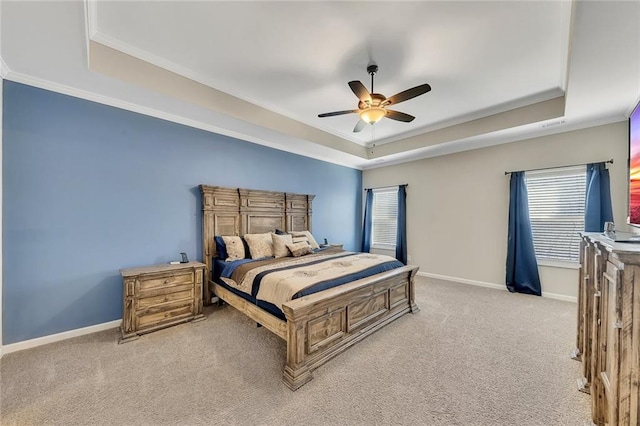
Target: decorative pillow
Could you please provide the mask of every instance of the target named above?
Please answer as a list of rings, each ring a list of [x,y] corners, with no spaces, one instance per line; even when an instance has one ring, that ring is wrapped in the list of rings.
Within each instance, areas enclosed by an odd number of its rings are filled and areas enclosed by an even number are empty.
[[[309,241],[307,237],[303,235],[299,236],[292,236],[292,243],[298,243],[303,242],[310,246],[310,245]]]
[[[287,244],[287,247],[291,252],[294,257],[299,257],[304,255],[313,253],[313,252],[310,246],[305,242],[299,242],[297,243]]]
[[[273,249],[274,257],[277,258],[287,257],[291,254],[286,244],[293,244],[292,237],[290,234],[276,235],[278,234],[272,234]]]
[[[296,237],[300,237],[304,236],[307,238],[308,242],[312,249],[318,249],[319,245],[316,241],[311,233],[308,230],[306,231],[293,232],[291,233],[293,237],[295,242]]]
[[[245,248],[241,237],[237,236],[222,236],[226,248],[227,256],[225,260],[228,262],[245,258]]]
[[[216,247],[216,249],[217,257],[221,259],[227,259],[228,255],[226,250],[226,246],[222,237],[220,236],[215,236],[214,239]]]
[[[268,233],[260,234],[245,234],[244,237],[248,244],[252,259],[256,259],[268,257],[272,257],[274,255],[273,250],[273,246],[272,233]]]

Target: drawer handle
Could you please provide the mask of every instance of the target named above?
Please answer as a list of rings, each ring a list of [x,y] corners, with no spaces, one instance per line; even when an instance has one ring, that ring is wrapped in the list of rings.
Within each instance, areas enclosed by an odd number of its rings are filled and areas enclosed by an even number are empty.
[[[167,278],[164,282],[164,284],[166,284],[170,282],[169,278],[168,280]]]

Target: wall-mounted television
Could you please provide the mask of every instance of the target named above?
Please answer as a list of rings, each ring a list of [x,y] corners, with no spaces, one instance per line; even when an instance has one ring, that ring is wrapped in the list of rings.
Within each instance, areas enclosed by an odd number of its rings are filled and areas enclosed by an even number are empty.
[[[630,225],[640,226],[640,101],[631,114],[629,120],[629,197],[629,212],[628,221]]]

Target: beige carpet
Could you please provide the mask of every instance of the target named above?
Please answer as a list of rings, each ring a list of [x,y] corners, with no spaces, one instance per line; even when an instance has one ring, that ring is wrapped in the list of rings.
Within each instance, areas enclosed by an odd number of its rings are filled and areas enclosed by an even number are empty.
[[[285,343],[228,306],[207,308],[208,320],[169,328],[119,346],[115,329],[6,355],[0,360],[0,424],[5,425],[199,425],[273,425],[296,424],[321,425],[582,425],[589,415],[589,397],[575,390],[581,364],[568,358],[575,341],[576,304],[417,277],[417,301],[422,311],[400,318],[315,371],[313,380],[293,393],[280,382],[285,356]]]

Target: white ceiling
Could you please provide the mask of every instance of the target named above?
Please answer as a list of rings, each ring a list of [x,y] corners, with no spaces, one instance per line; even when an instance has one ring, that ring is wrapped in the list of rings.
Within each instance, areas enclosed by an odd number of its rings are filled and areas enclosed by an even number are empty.
[[[1,8],[1,54],[9,70],[7,78],[146,113],[255,142],[349,166],[365,168],[512,141],[548,133],[624,119],[640,94],[640,2],[587,1],[575,3],[558,1],[444,2],[200,2],[166,1],[3,2]],[[89,60],[89,51],[95,42],[235,97],[225,104],[207,105],[192,98],[172,95],[166,88],[141,84],[134,68],[117,73],[118,80],[99,73],[105,71]],[[417,117],[411,124],[385,119],[359,133],[351,132],[358,118],[355,114],[319,119],[317,113],[357,108],[357,99],[346,83],[358,79],[370,88],[366,67],[372,61],[380,66],[374,90],[389,96],[422,83],[430,83],[433,91],[393,107]],[[455,133],[455,129],[485,117],[563,96],[564,114],[549,113],[542,122],[537,119],[482,131]],[[447,130],[451,136],[430,141],[438,128]],[[92,61],[102,51],[96,48],[91,53]],[[271,117],[266,123],[255,116]]]

